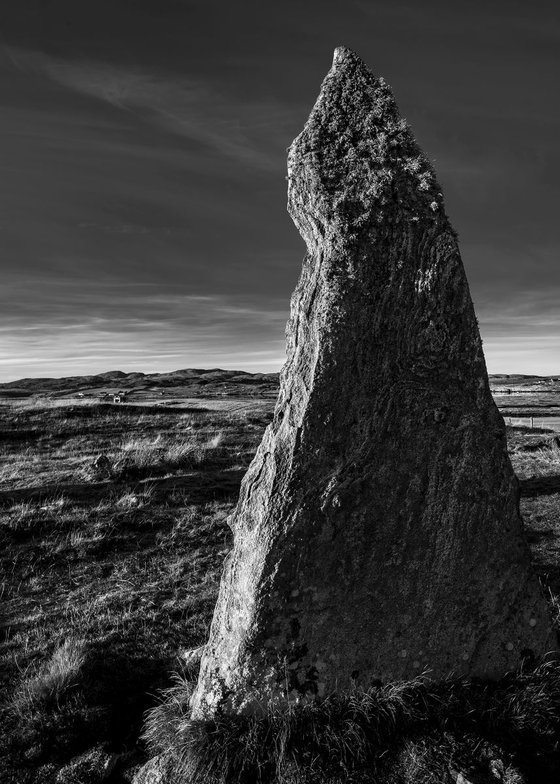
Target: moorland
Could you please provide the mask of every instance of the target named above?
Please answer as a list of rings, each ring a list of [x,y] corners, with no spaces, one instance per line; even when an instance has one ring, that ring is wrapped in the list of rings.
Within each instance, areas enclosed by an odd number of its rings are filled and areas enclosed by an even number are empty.
[[[237,499],[241,479],[272,416],[278,384],[277,374],[253,374],[213,369],[160,374],[116,373],[61,379],[28,379],[0,385],[0,556],[2,560],[0,662],[2,713],[0,724],[0,780],[8,782],[53,781],[66,764],[90,749],[102,746],[116,764],[110,781],[128,781],[147,753],[141,738],[143,715],[176,680],[192,678],[183,653],[202,644],[207,636],[223,561],[232,541],[227,519]],[[509,451],[520,485],[522,516],[535,567],[557,617],[560,600],[560,378],[493,376],[491,382],[496,401],[506,421]]]

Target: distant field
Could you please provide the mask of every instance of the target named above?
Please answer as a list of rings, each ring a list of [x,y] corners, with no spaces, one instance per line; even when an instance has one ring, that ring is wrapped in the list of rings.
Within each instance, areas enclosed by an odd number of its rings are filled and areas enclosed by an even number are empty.
[[[101,742],[121,756],[122,766],[141,759],[140,731],[143,712],[155,704],[157,690],[171,685],[174,672],[182,672],[181,653],[206,641],[223,560],[232,543],[226,520],[235,503],[242,477],[272,415],[277,378],[233,380],[231,387],[215,372],[210,384],[171,385],[165,388],[130,392],[123,404],[99,396],[125,390],[127,379],[93,390],[78,380],[65,390],[58,379],[56,389],[26,387],[25,396],[0,395],[0,557],[2,561],[2,634],[0,644],[0,673],[4,702],[0,732],[0,782],[53,781],[54,771],[73,756]],[[521,484],[521,505],[534,562],[555,608],[560,594],[560,445],[553,431],[528,426],[508,428],[510,454]],[[550,384],[544,393],[524,389],[523,409],[516,408],[515,422],[531,409],[551,411],[560,401]]]

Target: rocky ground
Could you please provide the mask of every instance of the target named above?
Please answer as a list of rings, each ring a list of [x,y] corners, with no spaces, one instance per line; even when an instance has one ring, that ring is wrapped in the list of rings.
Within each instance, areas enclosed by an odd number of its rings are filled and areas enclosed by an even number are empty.
[[[183,669],[181,654],[206,640],[223,559],[232,542],[226,518],[235,504],[240,481],[272,414],[277,378],[219,371],[181,371],[181,377],[110,374],[85,379],[28,381],[0,387],[0,518],[2,573],[2,625],[0,666],[3,712],[0,727],[0,782],[127,781],[143,759],[144,747],[139,739],[144,711],[156,704],[158,690],[168,688]],[[521,507],[535,564],[555,609],[560,595],[560,435],[537,423],[508,428],[509,449],[521,486]],[[533,410],[554,416],[560,401],[558,381],[501,376],[493,381],[501,408],[521,416]],[[117,392],[128,392],[126,402],[110,403]]]

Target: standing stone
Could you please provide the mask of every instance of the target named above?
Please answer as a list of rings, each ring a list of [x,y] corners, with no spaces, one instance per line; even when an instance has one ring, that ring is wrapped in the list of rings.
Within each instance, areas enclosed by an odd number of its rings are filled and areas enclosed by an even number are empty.
[[[289,150],[289,211],[308,248],[287,328],[287,358],[274,418],[243,481],[238,505],[230,521],[236,541],[224,569],[219,596],[192,703],[194,718],[217,712],[251,712],[274,702],[297,701],[393,680],[408,679],[424,672],[436,679],[452,675],[500,677],[527,657],[540,657],[556,647],[544,598],[531,570],[518,509],[518,487],[507,453],[504,423],[491,397],[478,327],[454,231],[446,215],[441,191],[431,166],[399,113],[388,84],[372,75],[361,60],[348,49],[338,48],[311,115]]]

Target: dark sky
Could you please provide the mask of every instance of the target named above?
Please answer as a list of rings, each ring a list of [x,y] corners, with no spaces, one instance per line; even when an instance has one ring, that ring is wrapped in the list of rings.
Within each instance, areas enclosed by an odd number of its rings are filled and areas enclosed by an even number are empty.
[[[490,372],[560,374],[560,277],[558,223],[560,188],[560,12],[558,2],[414,0],[259,0],[2,0],[0,8],[0,379],[94,373],[110,369],[157,371],[191,366],[275,370],[282,364],[289,297],[299,275],[304,245],[286,212],[286,149],[305,123],[337,45],[350,46],[393,87],[399,106],[437,170],[451,219],[460,236],[462,253],[480,323]]]

